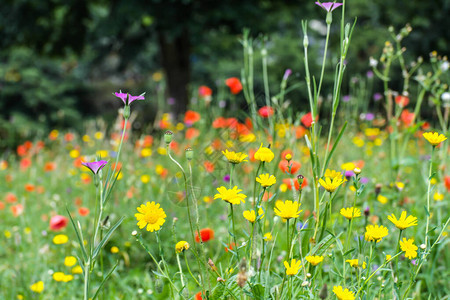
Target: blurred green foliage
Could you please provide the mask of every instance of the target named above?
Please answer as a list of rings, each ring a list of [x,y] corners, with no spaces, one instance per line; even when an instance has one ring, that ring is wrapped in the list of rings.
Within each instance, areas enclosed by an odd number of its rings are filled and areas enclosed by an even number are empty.
[[[149,89],[153,86],[150,74],[163,69],[167,83],[167,97],[182,98],[186,95],[195,95],[197,86],[203,84],[211,86],[215,91],[221,87],[225,78],[239,75],[242,67],[242,48],[238,43],[244,27],[250,28],[255,41],[255,89],[257,94],[263,94],[261,68],[257,52],[261,49],[262,35],[267,35],[268,39],[266,46],[269,53],[269,80],[273,93],[277,92],[285,69],[290,68],[294,71],[291,84],[304,82],[302,39],[300,20],[310,19],[310,66],[312,73],[317,74],[321,60],[324,37],[323,31],[325,12],[311,1],[303,2],[288,1],[252,0],[199,1],[187,0],[153,1],[57,0],[51,1],[5,0],[0,8],[0,30],[2,34],[0,41],[0,68],[1,128],[2,146],[15,144],[18,137],[26,137],[56,126],[81,126],[82,117],[101,111],[85,109],[90,95],[98,95],[100,91],[107,95],[119,89],[140,93],[146,90],[148,96],[157,93]],[[344,80],[343,93],[348,92],[350,77],[368,71],[368,57],[381,54],[384,42],[389,36],[387,28],[392,25],[396,30],[410,22],[414,32],[404,41],[407,51],[412,58],[423,56],[426,62],[429,53],[434,50],[441,54],[446,54],[450,23],[448,19],[450,4],[447,0],[397,2],[352,0],[346,2],[347,23],[359,18],[353,38]],[[301,86],[289,95],[299,109],[306,101],[305,89]],[[338,52],[331,50],[326,72],[332,75]],[[332,49],[339,47],[338,37],[334,34],[329,41]],[[324,78],[324,96],[332,88],[328,85],[334,78]],[[341,11],[337,9],[333,15],[335,24],[339,22]],[[337,24],[331,30],[337,33]],[[398,86],[402,75],[398,73]],[[178,107],[184,108],[180,101]],[[104,98],[114,101],[113,97]],[[108,105],[114,109],[118,106]]]

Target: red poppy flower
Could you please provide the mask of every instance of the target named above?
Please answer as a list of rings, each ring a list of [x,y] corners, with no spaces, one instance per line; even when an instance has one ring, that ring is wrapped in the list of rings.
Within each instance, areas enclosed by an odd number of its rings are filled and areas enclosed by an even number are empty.
[[[282,159],[279,164],[279,169],[284,173],[289,174],[294,174],[300,169],[301,165],[300,163],[292,160],[290,162],[286,161],[288,160]],[[291,165],[290,173],[289,171],[289,165]]]
[[[286,178],[282,180],[284,184],[286,184],[289,190],[292,190],[291,180],[290,178]],[[297,178],[292,178],[293,183],[294,181],[294,186],[296,190],[299,190],[300,185],[299,184]],[[306,187],[308,183],[306,178],[304,178],[303,181],[302,185],[302,189]]]
[[[202,292],[201,291],[196,294],[195,295],[195,300],[202,300],[203,299],[202,296]]]
[[[56,164],[53,162],[47,162],[44,166],[44,170],[45,172],[49,172],[55,170],[56,168]]]
[[[33,192],[35,190],[35,186],[32,184],[27,183],[24,187],[27,192]]]
[[[5,201],[9,203],[12,203],[17,202],[17,196],[15,194],[11,193],[7,193],[5,197]]]
[[[22,171],[27,169],[27,168],[31,166],[31,159],[26,157],[24,158],[20,161],[20,168]]]
[[[12,208],[10,208],[14,216],[17,217],[21,215],[23,213],[24,209],[23,205],[22,204],[18,204],[16,205],[10,207]]]
[[[0,210],[3,210],[5,208],[5,204],[4,203],[0,201]]]
[[[200,131],[198,129],[194,128],[188,128],[186,131],[186,139],[189,140],[193,139],[199,136],[200,135]]]
[[[203,242],[207,242],[210,240],[214,239],[214,230],[210,228],[204,228],[200,230],[200,235]],[[197,231],[195,234],[195,240],[196,242],[200,242],[199,236]]]
[[[242,85],[239,79],[235,77],[230,78],[226,79],[225,84],[230,88],[230,92],[233,94],[237,94],[241,92],[242,90]]]
[[[213,163],[209,161],[205,161],[204,164],[203,164],[206,171],[206,172],[211,173],[214,171],[215,167]]]
[[[90,212],[91,211],[87,208],[85,207],[81,207],[78,210],[78,214],[79,212],[80,216],[87,216]]]
[[[446,189],[450,192],[450,176],[448,175],[446,175],[444,180],[445,182]]]
[[[258,111],[259,115],[263,118],[268,118],[274,114],[274,109],[272,107],[268,106],[262,106]]]
[[[239,122],[236,118],[227,118],[226,123],[226,127],[230,128],[231,129],[235,129],[237,126]]]
[[[302,116],[301,121],[301,122],[304,126],[308,128],[311,127],[312,121],[313,121],[312,118],[312,113],[310,112]],[[316,116],[316,121],[318,120],[318,116]]]
[[[231,244],[227,244],[227,247],[225,247],[225,251],[228,252],[229,250],[233,250],[236,245],[233,241]]]
[[[200,120],[200,114],[197,112],[191,110],[187,110],[189,111],[186,111],[184,119],[184,123],[189,126],[190,126],[196,122]]]
[[[399,105],[400,107],[404,107],[408,105],[409,103],[409,98],[405,96],[401,95],[397,96],[396,95],[395,102],[395,103]]]
[[[19,156],[23,156],[27,155],[28,151],[28,149],[24,146],[26,145],[19,145],[17,148],[17,153]]]
[[[227,119],[223,117],[219,117],[215,119],[212,124],[213,128],[217,128],[215,129],[221,128],[225,128],[227,124]]]
[[[74,134],[72,133],[66,133],[64,137],[64,139],[66,142],[70,142],[73,141],[74,137]]]
[[[412,125],[412,122],[414,117],[414,113],[409,112],[409,110],[405,109],[404,109],[401,114],[400,118],[403,123],[406,127],[408,127]]]
[[[203,98],[207,98],[211,96],[212,94],[212,89],[207,86],[203,85],[198,88],[198,95]]]
[[[63,229],[67,226],[68,222],[68,220],[66,217],[59,215],[54,215],[50,220],[49,227],[50,225],[50,230],[54,231],[58,231]]]

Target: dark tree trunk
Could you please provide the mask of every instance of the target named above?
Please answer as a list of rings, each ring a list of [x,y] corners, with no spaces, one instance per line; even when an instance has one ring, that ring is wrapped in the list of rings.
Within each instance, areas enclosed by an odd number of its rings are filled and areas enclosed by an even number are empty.
[[[158,37],[160,48],[162,61],[162,65],[166,74],[168,87],[168,96],[175,99],[175,105],[173,105],[173,111],[177,117],[186,111],[189,100],[187,88],[190,81],[190,63],[189,59],[190,55],[190,43],[188,29],[183,29],[182,33],[175,37],[170,37],[165,31],[158,31]]]

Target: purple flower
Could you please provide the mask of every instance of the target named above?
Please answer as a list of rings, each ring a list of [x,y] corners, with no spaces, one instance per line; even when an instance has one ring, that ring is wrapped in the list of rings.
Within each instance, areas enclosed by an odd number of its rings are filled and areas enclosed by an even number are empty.
[[[374,74],[370,69],[369,72],[368,70],[366,74],[367,78],[373,78]]]
[[[360,181],[362,184],[367,184],[369,182],[369,178],[365,177],[362,177]]]
[[[367,121],[371,121],[374,120],[375,116],[373,113],[367,113],[365,117],[365,118]]]
[[[351,96],[349,95],[345,95],[342,97],[342,101],[345,102],[349,102],[351,98]]]
[[[95,174],[97,174],[99,170],[101,170],[108,162],[105,160],[99,160],[101,161],[87,162],[82,162],[82,166],[83,165],[88,168]]]
[[[127,93],[122,93],[121,91],[119,92],[114,93],[116,97],[120,98],[123,102],[126,105],[130,105],[133,101],[138,100],[145,100],[144,95],[145,93],[138,96],[133,96]]]
[[[223,179],[225,182],[229,182],[230,180],[230,175],[228,174],[224,176]]]
[[[328,12],[331,12],[335,9],[342,5],[342,3],[327,2],[321,3],[319,2],[315,2],[315,4],[321,7]]]
[[[299,231],[303,229],[306,229],[308,227],[306,223],[299,222],[295,225],[297,225],[297,230]]]
[[[176,102],[175,98],[171,97],[169,99],[168,97],[167,103],[170,105],[174,105]]]
[[[345,176],[347,180],[348,180],[356,174],[352,171],[354,170],[348,170],[346,171],[345,172]]]
[[[292,73],[292,70],[290,69],[286,69],[285,73],[284,74],[283,79],[285,82]]]
[[[373,96],[373,100],[376,101],[378,101],[382,99],[384,97],[379,93],[375,93]]]

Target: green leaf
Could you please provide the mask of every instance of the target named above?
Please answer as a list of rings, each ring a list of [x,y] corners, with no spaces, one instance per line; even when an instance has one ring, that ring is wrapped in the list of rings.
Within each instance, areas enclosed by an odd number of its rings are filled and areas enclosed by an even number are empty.
[[[255,284],[257,285],[253,285],[251,289],[252,289],[253,297],[254,295],[255,299],[264,299],[265,287],[260,284]]]
[[[94,300],[98,295],[106,281],[107,281],[118,265],[119,261],[118,259],[116,263],[106,276],[101,283],[98,288],[96,292],[92,298],[92,300]]]
[[[347,126],[347,121],[346,121],[340,131],[338,135],[328,156],[324,166],[323,170],[326,170],[328,167],[330,161],[340,141]]]
[[[111,236],[114,231],[118,228],[124,219],[124,217],[121,217],[121,218],[115,225],[111,227],[109,231],[108,231],[100,242],[95,249],[92,257],[94,261],[100,251],[107,242]]]
[[[210,295],[209,299],[214,300],[223,299],[223,298],[225,287],[223,283],[220,283],[216,285],[212,291],[211,295]]]
[[[88,259],[88,256],[85,248],[82,236],[82,232],[80,232],[73,219],[66,205],[66,210],[68,214],[73,227],[75,231],[82,251],[83,256],[85,263]],[[80,229],[81,231],[81,227],[80,225]]]

